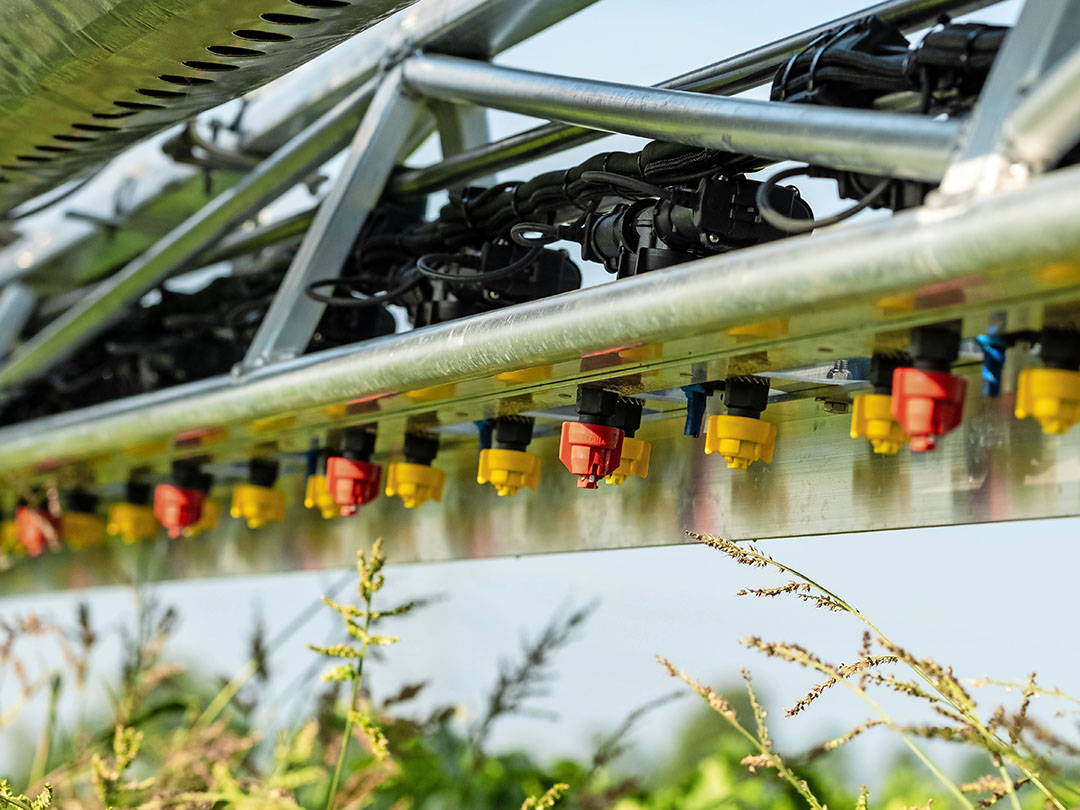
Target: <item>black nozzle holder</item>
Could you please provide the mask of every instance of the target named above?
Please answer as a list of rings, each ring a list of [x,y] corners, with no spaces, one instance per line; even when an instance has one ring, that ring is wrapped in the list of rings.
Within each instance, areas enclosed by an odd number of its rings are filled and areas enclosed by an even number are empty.
[[[877,394],[891,394],[893,375],[896,368],[910,366],[911,358],[905,353],[882,353],[873,353],[870,362],[869,380],[873,388],[873,392]]]
[[[768,404],[769,381],[763,378],[752,376],[727,377],[724,388],[724,401],[729,415],[758,419]]]
[[[949,372],[959,356],[960,340],[960,333],[952,328],[938,326],[916,327],[912,332],[911,344],[911,353],[914,359],[913,368],[925,371]]]
[[[439,448],[439,438],[437,434],[421,433],[406,433],[403,450],[406,462],[415,464],[430,465],[437,455]]]
[[[268,488],[274,485],[278,477],[280,467],[279,462],[275,459],[257,457],[249,460],[249,482],[254,485]]]
[[[350,460],[368,462],[374,453],[376,441],[376,433],[370,429],[357,427],[345,429],[343,437],[343,457]]]
[[[514,415],[516,416],[501,417],[494,420],[493,433],[493,439],[496,446],[501,449],[524,451],[532,439],[535,421],[532,417]]]

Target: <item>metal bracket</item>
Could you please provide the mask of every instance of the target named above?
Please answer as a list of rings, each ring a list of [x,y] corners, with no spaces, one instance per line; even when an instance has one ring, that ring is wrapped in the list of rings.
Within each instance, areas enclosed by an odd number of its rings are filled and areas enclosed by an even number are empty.
[[[21,282],[15,281],[5,285],[0,293],[0,358],[9,354],[23,329],[32,316],[36,307],[38,298],[34,291]]]
[[[1026,182],[1031,175],[1031,167],[1015,158],[1009,147],[1006,123],[1023,99],[1036,88],[1050,70],[1080,42],[1080,0],[1027,0],[1016,24],[1009,34],[997,56],[971,116],[957,141],[953,158],[938,190],[932,197],[934,204],[944,205]]]
[[[455,104],[444,101],[429,100],[427,106],[435,117],[437,130],[439,134],[442,156],[444,160],[473,148],[487,144],[491,140],[486,109],[481,107]],[[494,174],[475,178],[468,182],[469,185],[488,185],[494,181]],[[463,182],[449,187],[451,194],[459,190],[467,184]]]
[[[234,377],[276,361],[297,357],[306,349],[326,306],[309,298],[305,292],[309,284],[321,278],[334,277],[339,273],[365,221],[378,202],[398,156],[420,110],[420,104],[403,91],[402,69],[394,66],[380,84],[348,150],[345,165],[324,199],[291,264],[242,362],[233,369]]]

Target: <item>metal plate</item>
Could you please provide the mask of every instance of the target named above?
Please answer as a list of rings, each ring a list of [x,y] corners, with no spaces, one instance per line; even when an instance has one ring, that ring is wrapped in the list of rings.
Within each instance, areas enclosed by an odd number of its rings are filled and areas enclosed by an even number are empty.
[[[814,396],[825,392],[806,388],[799,397],[770,405],[766,417],[778,425],[777,451],[772,465],[755,464],[747,471],[728,470],[718,457],[703,455],[702,440],[682,436],[682,414],[678,404],[649,401],[648,408],[667,409],[645,424],[638,435],[653,442],[650,477],[582,492],[556,459],[557,439],[551,434],[534,440],[529,450],[543,456],[540,489],[500,499],[491,487],[475,484],[477,452],[474,438],[446,435],[437,464],[449,475],[443,502],[407,511],[398,500],[381,497],[351,518],[325,520],[303,506],[303,474],[286,475],[279,484],[289,498],[287,521],[252,531],[227,515],[229,488],[221,485],[214,492],[224,514],[217,530],[176,542],[163,537],[134,546],[112,541],[107,546],[76,552],[68,550],[19,563],[0,576],[0,589],[7,593],[129,582],[136,571],[160,580],[344,567],[354,561],[356,548],[382,535],[393,561],[440,560],[682,543],[684,527],[713,532],[732,538],[762,538],[1080,515],[1080,430],[1062,437],[1044,437],[1033,422],[1012,419],[1013,396],[992,400],[971,397],[962,428],[947,437],[935,453],[875,456],[866,442],[849,438],[849,416],[826,413]],[[978,368],[968,367],[969,384],[977,386]]]
[[[0,210],[13,206],[114,155],[137,140],[268,82],[416,0],[199,0],[14,0],[6,5],[4,46],[0,51]]]

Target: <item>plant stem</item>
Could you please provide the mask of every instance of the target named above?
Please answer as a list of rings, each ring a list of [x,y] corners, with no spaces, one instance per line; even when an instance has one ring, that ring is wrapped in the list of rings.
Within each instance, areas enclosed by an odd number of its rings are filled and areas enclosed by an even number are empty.
[[[363,635],[361,642],[360,654],[357,659],[356,670],[341,746],[338,756],[327,800],[326,810],[334,810],[338,790],[349,744],[351,739],[354,713],[360,690],[363,669],[372,618],[372,600],[369,595],[365,600],[365,617]]]
[[[227,683],[215,696],[200,715],[193,727],[193,731],[201,730],[214,721],[246,683],[254,676],[258,669],[258,663],[252,658],[245,665],[242,670]]]
[[[347,749],[352,735],[353,715],[354,708],[359,695],[360,680],[353,681],[351,698],[344,728],[342,741],[327,799],[326,810],[333,810],[346,757]]]
[[[1010,798],[1010,802],[1015,810],[1021,810],[1021,806],[1013,784],[1013,781],[1009,774],[1005,765],[999,762],[998,767],[999,772],[1004,781]]]
[[[31,784],[36,784],[44,777],[55,729],[57,718],[57,710],[62,681],[61,676],[57,673],[52,676],[50,687],[50,693],[46,724],[36,748],[31,768],[29,780]]]

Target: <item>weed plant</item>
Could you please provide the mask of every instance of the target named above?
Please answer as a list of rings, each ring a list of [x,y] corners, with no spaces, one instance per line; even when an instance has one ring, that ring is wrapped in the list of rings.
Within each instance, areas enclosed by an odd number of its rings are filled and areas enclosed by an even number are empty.
[[[44,700],[46,717],[26,768],[0,767],[0,810],[139,808],[143,810],[363,810],[552,810],[687,810],[767,808],[773,810],[985,808],[1005,801],[1015,810],[1080,808],[1076,766],[1080,750],[1028,711],[1037,698],[1059,703],[1056,718],[1067,723],[1080,712],[1080,700],[1030,678],[1024,683],[962,680],[952,669],[900,646],[840,595],[754,547],[692,532],[692,538],[740,564],[783,574],[786,582],[740,590],[742,597],[795,599],[812,608],[845,615],[863,624],[861,646],[852,664],[833,664],[800,645],[748,636],[742,643],[750,650],[804,668],[817,682],[785,712],[790,717],[810,710],[829,691],[843,688],[865,703],[871,715],[845,733],[799,754],[781,754],[771,738],[765,709],[748,670],[742,668],[743,692],[724,693],[701,683],[663,657],[659,664],[708,704],[679,739],[671,740],[672,764],[654,772],[629,774],[620,765],[638,719],[677,700],[684,690],[647,700],[598,743],[591,759],[544,764],[523,753],[488,751],[491,731],[505,716],[532,715],[555,673],[554,660],[587,620],[593,606],[558,613],[536,637],[525,641],[517,659],[505,661],[475,723],[464,723],[455,705],[421,712],[414,705],[427,683],[407,683],[378,703],[371,695],[369,657],[398,641],[383,628],[424,604],[382,605],[385,560],[379,540],[358,556],[356,602],[321,600],[341,620],[341,642],[307,646],[316,658],[329,660],[322,686],[298,682],[293,689],[319,693],[313,713],[268,741],[255,726],[259,681],[267,676],[269,655],[302,621],[268,642],[262,629],[253,637],[251,660],[232,678],[217,684],[165,658],[177,616],[144,589],[137,589],[137,621],[123,636],[124,663],[112,693],[111,715],[101,723],[83,716],[62,722],[58,708],[63,693],[84,694],[92,654],[100,640],[87,609],[81,607],[71,628],[31,615],[0,620],[0,679],[14,678],[19,698],[0,710],[0,732],[9,729],[28,702]],[[873,792],[845,790],[846,751],[873,728],[896,734],[907,750]],[[926,739],[946,741],[972,753],[965,769],[978,768],[976,778],[958,779],[932,757]],[[985,708],[975,699],[994,688],[1018,694],[1016,706]],[[40,652],[43,644],[54,644],[64,664],[52,668]],[[899,700],[910,701],[912,715],[885,710]],[[909,721],[917,710],[932,712],[934,723]]]

